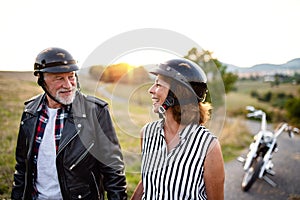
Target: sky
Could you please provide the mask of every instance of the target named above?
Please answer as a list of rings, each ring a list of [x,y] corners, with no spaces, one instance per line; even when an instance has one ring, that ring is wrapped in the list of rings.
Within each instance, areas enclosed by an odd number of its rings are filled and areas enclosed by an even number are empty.
[[[137,0],[118,1],[114,0],[109,1],[91,0],[80,1],[74,0],[53,0],[49,1],[33,0],[10,0],[0,2],[0,51],[1,55],[0,70],[27,71],[32,71],[35,58],[39,52],[48,47],[60,47],[69,51],[77,61],[80,66],[96,48],[117,35],[134,30],[147,28],[164,29],[177,32],[194,41],[204,49],[213,52],[213,57],[222,62],[242,67],[250,67],[254,65],[263,63],[282,64],[300,56],[300,28],[299,24],[300,16],[300,0],[225,0],[189,0],[185,1],[169,0],[160,1],[156,0],[147,1]],[[123,59],[130,64],[139,65],[145,62],[156,62],[165,58],[163,54],[158,53],[154,54],[147,52],[147,55],[132,55]]]

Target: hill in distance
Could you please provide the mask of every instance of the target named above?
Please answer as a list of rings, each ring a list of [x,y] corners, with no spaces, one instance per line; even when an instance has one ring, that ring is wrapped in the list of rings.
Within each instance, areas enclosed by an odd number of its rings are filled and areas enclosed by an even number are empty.
[[[269,75],[279,74],[292,75],[297,72],[300,73],[300,58],[296,58],[296,59],[291,60],[286,63],[278,65],[274,64],[258,64],[248,68],[244,68],[229,64],[225,63],[222,64],[227,65],[227,70],[228,72],[232,72],[238,74],[239,76],[243,76],[260,75],[260,76]]]

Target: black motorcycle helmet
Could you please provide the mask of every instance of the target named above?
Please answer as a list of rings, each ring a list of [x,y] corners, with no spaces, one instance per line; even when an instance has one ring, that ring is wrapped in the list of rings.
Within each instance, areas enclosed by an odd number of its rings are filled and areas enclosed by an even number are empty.
[[[167,61],[164,63],[159,64],[158,66],[150,70],[150,73],[157,75],[159,74],[170,78],[185,86],[187,88],[193,93],[195,94],[199,101],[204,101],[205,99],[204,95],[206,91],[201,91],[196,89],[197,85],[206,85],[207,81],[207,77],[206,77],[205,73],[200,66],[193,62],[189,60],[185,59],[174,59]]]
[[[61,48],[54,47],[50,47],[50,48],[45,49],[38,54],[35,61],[34,66],[34,74],[35,76],[39,76],[37,82],[40,85],[50,98],[57,102],[61,104],[63,104],[57,100],[57,99],[48,92],[44,79],[44,77],[43,73],[62,73],[75,71],[79,70],[78,65],[77,67],[76,62],[73,58],[71,54],[67,51]],[[80,90],[80,88],[77,74],[76,72],[77,84],[77,89]]]
[[[154,68],[150,70],[150,73],[156,75],[161,75],[169,78],[175,81],[175,84],[180,84],[187,88],[197,99],[198,102],[204,102],[206,97],[207,91],[207,78],[204,72],[200,66],[193,62],[189,60],[181,58],[182,59],[172,59],[160,64]],[[175,86],[171,84],[171,87],[168,95],[160,110],[161,113],[164,113],[166,109],[179,103],[178,98],[177,100],[172,90]],[[181,102],[185,102],[182,99]],[[185,101],[189,103],[189,100]]]
[[[70,53],[65,50],[61,48],[53,47],[44,50],[40,52],[36,58],[34,66],[34,74],[36,77],[39,72],[60,73],[67,72],[76,71],[79,69],[75,61]]]

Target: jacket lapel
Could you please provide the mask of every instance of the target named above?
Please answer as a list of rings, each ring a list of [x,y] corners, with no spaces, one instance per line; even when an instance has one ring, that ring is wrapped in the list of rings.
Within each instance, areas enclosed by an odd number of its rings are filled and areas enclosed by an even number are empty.
[[[82,125],[80,122],[80,118],[86,118],[84,106],[84,102],[82,101],[82,97],[83,98],[81,93],[77,92],[73,104],[72,102],[72,107],[70,112],[68,118],[65,123],[62,134],[58,150],[58,155],[65,147],[65,146],[79,134],[82,127]]]
[[[71,140],[77,136],[79,132],[80,131],[76,129],[74,122],[72,119],[68,118],[65,123],[62,134],[59,145],[58,149],[58,153],[56,154],[59,154]]]

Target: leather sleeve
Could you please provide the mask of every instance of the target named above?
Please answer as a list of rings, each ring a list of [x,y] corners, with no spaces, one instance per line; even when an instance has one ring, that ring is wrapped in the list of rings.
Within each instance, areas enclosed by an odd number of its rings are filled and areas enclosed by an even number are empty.
[[[125,175],[123,158],[120,145],[114,128],[112,122],[109,112],[108,107],[106,106],[101,108],[98,116],[97,117],[100,127],[98,134],[100,134],[99,143],[100,148],[99,152],[102,152],[101,160],[101,171],[104,177],[104,188],[107,192],[108,199],[112,200],[127,199],[127,188]]]
[[[27,151],[25,151],[26,147],[26,138],[25,136],[21,125],[19,129],[18,140],[17,138],[16,154],[15,156],[16,160],[15,171],[14,175],[14,179],[11,196],[12,199],[22,199],[25,187],[25,182],[26,162],[26,157]],[[24,112],[23,114],[22,118],[23,120]]]

